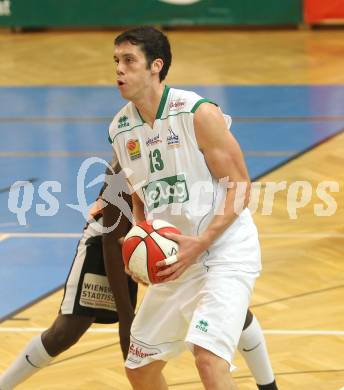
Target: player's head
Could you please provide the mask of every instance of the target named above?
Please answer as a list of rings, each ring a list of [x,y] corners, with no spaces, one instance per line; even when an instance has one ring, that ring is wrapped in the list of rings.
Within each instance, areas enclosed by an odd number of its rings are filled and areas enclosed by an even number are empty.
[[[150,68],[154,61],[158,59],[161,59],[163,63],[159,75],[160,82],[166,78],[171,62],[172,58],[169,40],[162,32],[152,27],[145,26],[141,27],[135,28],[126,31],[115,38],[115,47],[127,42],[138,47],[143,53],[147,62],[147,68]]]
[[[116,71],[118,87],[123,97],[133,101],[140,97],[141,93],[149,88],[153,85],[159,84],[166,76],[171,63],[171,54],[169,41],[165,35],[155,28],[149,27],[140,27],[126,31],[118,36],[115,40],[114,60],[117,65]]]

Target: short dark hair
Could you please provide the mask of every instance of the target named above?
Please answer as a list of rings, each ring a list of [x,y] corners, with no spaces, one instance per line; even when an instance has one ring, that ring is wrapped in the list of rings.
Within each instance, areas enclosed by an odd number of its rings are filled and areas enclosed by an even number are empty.
[[[119,45],[128,41],[134,45],[138,45],[145,55],[147,61],[147,65],[150,67],[153,61],[158,58],[162,59],[164,64],[159,74],[160,81],[164,80],[168,72],[172,59],[170,44],[166,35],[153,27],[146,26],[142,26],[125,31],[115,38],[115,45]]]

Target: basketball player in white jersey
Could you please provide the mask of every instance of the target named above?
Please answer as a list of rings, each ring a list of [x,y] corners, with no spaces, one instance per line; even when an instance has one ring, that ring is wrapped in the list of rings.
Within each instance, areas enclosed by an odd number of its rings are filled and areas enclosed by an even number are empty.
[[[102,240],[99,233],[88,224],[84,230],[83,236],[78,245],[78,250],[66,282],[65,292],[60,311],[52,326],[40,335],[32,339],[15,360],[0,377],[0,390],[11,390],[49,364],[53,359],[76,343],[93,322],[111,322],[119,319],[119,326],[120,340],[123,356],[126,357],[129,349],[129,331],[134,314],[133,310],[136,300],[136,285],[125,278],[121,256],[117,242],[119,237],[125,235],[131,226],[128,220],[122,219],[117,229],[108,234],[104,234]],[[273,374],[261,328],[258,322],[249,309],[240,339],[239,349],[247,364],[260,389],[276,390]],[[115,296],[117,311],[82,306],[79,301],[82,291],[82,281],[86,273],[92,272],[103,280],[105,275],[104,262],[108,278]],[[89,213],[100,224],[109,227],[117,223],[119,216],[119,208],[111,200],[105,204],[99,197]],[[126,195],[128,191],[119,172],[119,167],[115,164],[114,169],[117,177],[114,181],[110,179],[106,180],[110,187],[107,192],[111,196],[116,193],[131,206],[130,198]],[[103,185],[100,196],[107,187]],[[109,169],[106,174],[111,175]]]
[[[117,82],[121,95],[130,102],[114,118],[109,130],[109,139],[122,167],[126,169],[128,180],[135,192],[132,196],[135,221],[145,220],[147,216],[166,220],[174,224],[184,233],[180,236],[171,234],[165,236],[179,243],[179,254],[161,262],[160,276],[165,276],[165,282],[149,287],[131,328],[131,342],[126,364],[128,378],[135,390],[164,390],[168,387],[161,372],[167,361],[189,347],[195,356],[195,362],[204,388],[208,390],[237,389],[229,371],[244,323],[253,287],[261,269],[258,235],[247,206],[249,195],[249,179],[240,147],[229,130],[231,120],[214,104],[192,92],[172,89],[162,83],[167,74],[171,61],[170,47],[167,38],[155,28],[143,27],[124,32],[115,39],[114,59],[116,64]],[[244,183],[242,194],[242,207],[237,207],[239,183]],[[277,389],[273,381],[260,388]]]

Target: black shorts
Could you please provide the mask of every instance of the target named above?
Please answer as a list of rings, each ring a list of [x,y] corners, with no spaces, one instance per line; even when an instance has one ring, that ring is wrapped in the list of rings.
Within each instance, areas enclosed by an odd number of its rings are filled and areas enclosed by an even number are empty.
[[[102,245],[102,235],[92,230],[89,225],[84,230],[83,235],[78,244],[75,257],[65,284],[64,295],[59,312],[64,315],[71,314],[82,316],[96,317],[95,323],[113,323],[118,322],[118,315],[116,309],[116,304],[106,275],[103,256]],[[127,277],[130,297],[133,307],[136,305],[137,293],[137,284],[129,277]]]

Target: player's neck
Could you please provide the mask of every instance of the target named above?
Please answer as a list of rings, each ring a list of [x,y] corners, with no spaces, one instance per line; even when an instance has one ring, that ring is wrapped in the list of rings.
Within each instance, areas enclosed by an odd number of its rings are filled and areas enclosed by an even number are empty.
[[[150,88],[145,90],[145,93],[133,102],[140,114],[143,120],[151,127],[153,126],[160,103],[162,96],[164,91],[165,85],[159,82],[157,86],[155,85]]]

